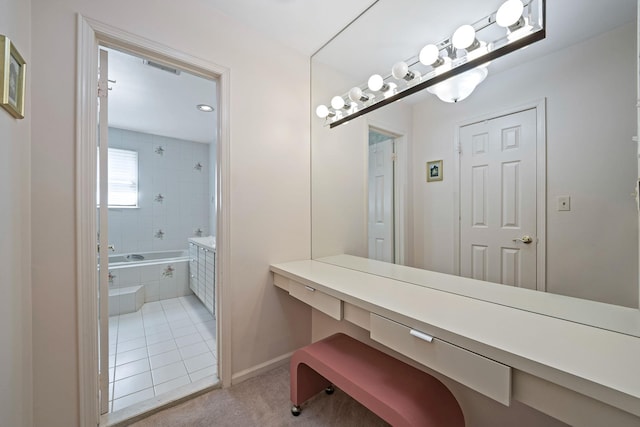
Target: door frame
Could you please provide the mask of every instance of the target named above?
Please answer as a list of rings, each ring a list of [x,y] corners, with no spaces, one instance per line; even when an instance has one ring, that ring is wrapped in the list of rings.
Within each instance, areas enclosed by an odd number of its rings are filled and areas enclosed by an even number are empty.
[[[218,80],[217,176],[217,223],[216,282],[219,297],[216,302],[219,375],[223,388],[231,385],[231,355],[230,290],[227,285],[230,268],[230,181],[230,70],[225,67],[203,60],[145,38],[138,36],[78,14],[77,19],[76,155],[76,231],[77,323],[79,370],[80,425],[100,425],[100,416],[98,372],[98,285],[96,252],[97,244],[96,201],[97,94],[98,46],[103,45],[164,62],[203,77]]]
[[[408,164],[407,132],[392,127],[370,119],[366,121],[365,132],[365,139],[367,148],[366,152],[368,157],[368,152],[369,130],[371,129],[394,137],[394,153],[396,156],[396,160],[394,164],[394,254],[395,264],[405,265],[406,261],[406,244],[407,233],[406,226],[407,222],[405,205],[407,200]],[[369,193],[368,189],[369,169],[367,160],[366,166],[365,179],[367,183],[365,214],[367,221],[365,226],[367,239],[367,249],[369,236],[368,230],[369,218]]]
[[[534,109],[536,114],[536,222],[538,243],[536,249],[537,270],[536,275],[536,290],[546,292],[546,206],[547,202],[546,171],[546,97],[538,100],[533,101],[510,108],[491,113],[485,114],[461,121],[455,125],[454,138],[454,172],[453,176],[454,180],[454,274],[460,275],[460,240],[461,236],[460,229],[461,215],[460,211],[461,183],[460,175],[461,171],[461,154],[460,131],[462,127],[524,111]]]

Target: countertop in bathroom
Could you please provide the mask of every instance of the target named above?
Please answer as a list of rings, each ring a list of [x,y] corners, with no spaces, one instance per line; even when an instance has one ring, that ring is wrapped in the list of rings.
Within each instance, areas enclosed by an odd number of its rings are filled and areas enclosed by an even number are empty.
[[[208,248],[214,251],[216,250],[216,240],[215,236],[205,236],[203,237],[193,237],[188,239],[189,242]]]

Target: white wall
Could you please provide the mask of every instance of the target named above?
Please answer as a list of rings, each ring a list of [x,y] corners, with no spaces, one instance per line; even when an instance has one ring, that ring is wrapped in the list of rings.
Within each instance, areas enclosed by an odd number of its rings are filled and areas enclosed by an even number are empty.
[[[209,236],[209,195],[210,163],[209,144],[195,142],[113,128],[109,128],[109,147],[132,150],[138,152],[139,178],[138,182],[139,208],[109,209],[109,243],[115,245],[115,253],[125,253],[188,249],[188,237]],[[195,164],[200,164],[202,168],[196,169]],[[161,202],[157,195],[163,195]]]
[[[463,121],[545,98],[547,105],[547,291],[554,293],[637,307],[638,295],[638,235],[637,212],[632,194],[637,176],[636,147],[631,138],[636,134],[635,103],[635,24],[630,24],[595,38],[487,78],[469,98],[457,104],[446,104],[433,97],[414,107],[415,162],[414,208],[416,235],[424,237],[424,251],[416,245],[416,261],[420,267],[453,274],[453,193],[454,133],[457,125]],[[438,183],[425,183],[422,173],[425,162],[444,158],[445,180]],[[556,197],[571,195],[571,212],[558,212]],[[593,52],[599,52],[598,60],[594,61]]]
[[[78,383],[75,239],[75,114],[76,12],[184,52],[227,67],[231,70],[231,176],[230,227],[231,267],[227,277],[232,300],[224,302],[232,311],[232,371],[237,373],[278,357],[308,342],[310,338],[310,310],[273,287],[268,269],[270,263],[310,257],[309,166],[309,70],[308,59],[234,22],[199,0],[172,1],[158,0],[91,2],[80,0],[33,0],[33,135],[33,268],[35,423],[39,425],[78,426]]]
[[[0,276],[0,372],[0,426],[32,426],[31,289],[30,256],[31,241],[30,236],[30,161],[29,157],[31,141],[31,87],[30,82],[32,66],[31,43],[31,23],[30,18],[31,4],[30,0],[0,0],[0,33],[10,38],[27,63],[26,109],[25,120],[16,120],[0,107],[0,257],[3,261]]]

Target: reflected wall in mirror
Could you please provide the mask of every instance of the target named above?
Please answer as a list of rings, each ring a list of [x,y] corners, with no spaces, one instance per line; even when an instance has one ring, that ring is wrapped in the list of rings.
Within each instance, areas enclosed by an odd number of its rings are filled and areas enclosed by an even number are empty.
[[[371,129],[393,136],[392,227],[389,223],[394,262],[414,267],[537,289],[552,293],[633,308],[638,308],[638,210],[635,194],[638,176],[637,115],[637,57],[636,0],[617,0],[614,4],[567,0],[547,2],[546,39],[490,63],[488,76],[465,101],[447,104],[425,90],[332,129],[312,115],[312,258],[344,254],[368,257],[390,250],[373,235],[371,219],[381,209],[372,186],[369,134]],[[498,8],[502,0],[462,1],[451,5],[433,1],[382,0],[312,57],[312,107],[361,82],[380,69],[390,69],[398,58],[414,56],[426,40],[441,39],[460,25]],[[497,224],[497,232],[482,231],[490,241],[496,234],[508,232],[507,243],[478,243],[464,233]],[[425,164],[441,159],[446,173],[442,181],[426,182]],[[534,144],[528,152],[513,158],[493,156],[494,133],[496,151],[503,153],[523,144]],[[534,252],[534,267],[526,267],[525,251]],[[530,224],[521,226],[526,214],[535,216]],[[487,166],[496,161],[496,172]],[[491,152],[480,160],[483,150]]]

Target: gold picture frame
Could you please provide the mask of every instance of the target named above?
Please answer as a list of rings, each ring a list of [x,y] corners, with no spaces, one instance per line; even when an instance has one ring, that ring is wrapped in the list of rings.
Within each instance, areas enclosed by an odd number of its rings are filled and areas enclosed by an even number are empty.
[[[443,160],[433,161],[427,162],[426,166],[426,170],[427,182],[438,181],[443,181]]]
[[[0,35],[0,105],[14,117],[18,119],[24,118],[25,108],[24,102],[25,94],[26,72],[26,64],[23,58],[8,37]]]

